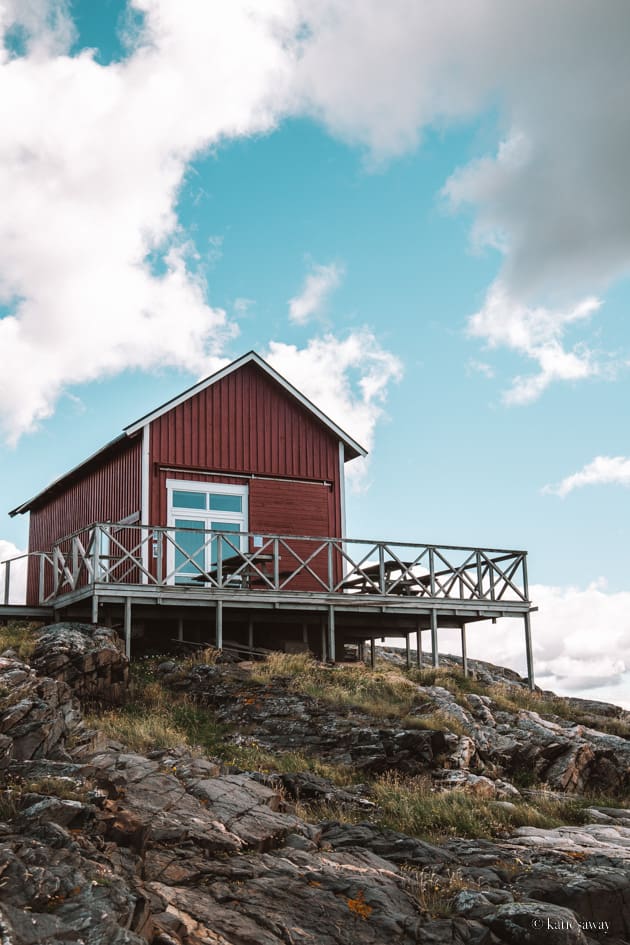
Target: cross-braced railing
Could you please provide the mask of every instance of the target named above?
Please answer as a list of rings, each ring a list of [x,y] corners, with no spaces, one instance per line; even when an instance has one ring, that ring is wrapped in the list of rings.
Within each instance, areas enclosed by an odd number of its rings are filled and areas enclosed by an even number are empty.
[[[302,592],[461,601],[528,603],[526,552],[428,544],[265,534],[192,528],[96,523],[59,541],[49,553],[40,553],[37,582],[40,603],[46,603],[93,584],[170,586],[241,592]]]

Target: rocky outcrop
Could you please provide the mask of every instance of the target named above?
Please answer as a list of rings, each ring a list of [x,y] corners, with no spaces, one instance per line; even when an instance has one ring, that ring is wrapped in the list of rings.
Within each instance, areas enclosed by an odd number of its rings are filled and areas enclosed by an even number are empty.
[[[47,678],[40,678],[31,667],[17,660],[0,657],[0,769],[5,768],[14,760],[21,761],[36,758],[68,758],[65,747],[69,738],[79,733],[82,727],[81,715],[78,703],[67,684]]]
[[[340,788],[312,772],[266,774],[239,771],[182,749],[153,751],[147,756],[110,744],[86,748],[79,704],[65,681],[37,676],[32,668],[13,659],[0,659],[0,730],[4,755],[0,801],[0,944],[5,945],[386,945],[443,945],[524,945],[622,943],[630,939],[630,811],[623,807],[592,807],[583,826],[543,830],[523,826],[501,841],[452,839],[435,845],[375,824],[375,804],[363,786]],[[189,671],[170,667],[172,685],[185,686],[227,721],[250,727],[259,741],[280,750],[283,744],[362,766],[361,770],[425,770],[450,790],[471,790],[507,805],[516,789],[496,773],[514,770],[519,750],[545,771],[560,763],[571,743],[577,748],[569,763],[584,777],[609,746],[603,733],[543,719],[525,710],[507,719],[497,704],[478,696],[460,705],[442,686],[427,687],[419,712],[438,712],[458,730],[397,729],[394,721],[371,729],[369,717],[350,709],[338,711],[292,692],[281,680],[267,687],[249,682],[237,666],[226,670],[201,665]],[[299,804],[326,799],[364,819],[358,824],[326,819],[312,824]],[[623,771],[625,755],[616,745],[616,771]]]
[[[488,695],[454,693],[440,685],[417,686],[419,704],[404,721],[377,719],[357,709],[332,705],[294,691],[291,679],[276,678],[266,685],[252,681],[248,672],[201,664],[183,672],[172,663],[163,676],[164,684],[189,693],[197,701],[211,708],[220,720],[253,735],[240,737],[243,742],[251,740],[272,751],[303,751],[335,764],[351,766],[368,776],[391,770],[411,775],[429,774],[441,784],[504,798],[517,792],[512,783],[546,783],[550,789],[565,793],[630,793],[630,740],[560,718],[544,718],[532,709],[508,709]]]
[[[31,658],[31,664],[39,674],[67,683],[79,700],[117,705],[126,699],[128,689],[128,661],[124,653],[124,648],[116,632],[110,628],[88,624],[59,622],[45,627],[38,631],[36,647]]]

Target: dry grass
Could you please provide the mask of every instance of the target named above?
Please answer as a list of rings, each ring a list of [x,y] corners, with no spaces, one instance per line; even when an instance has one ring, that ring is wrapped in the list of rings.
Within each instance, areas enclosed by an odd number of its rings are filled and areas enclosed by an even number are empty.
[[[405,885],[408,891],[416,900],[421,911],[432,917],[446,916],[453,914],[453,902],[458,893],[464,890],[480,890],[480,885],[473,880],[464,878],[460,870],[451,871],[447,869],[443,874],[430,869],[404,868]]]
[[[11,621],[5,626],[0,626],[0,652],[9,649],[14,650],[20,659],[27,663],[35,647],[36,643],[34,632],[42,626],[42,622]]]
[[[373,671],[362,664],[327,667],[317,662],[308,654],[291,654],[273,653],[254,671],[253,678],[263,684],[274,677],[290,678],[292,688],[296,691],[333,705],[354,708],[379,719],[406,717],[412,709],[424,701],[416,686],[401,672],[390,667],[380,671]]]
[[[530,826],[548,829],[568,823],[584,823],[583,809],[591,803],[585,798],[567,800],[544,796],[531,801],[520,801],[508,806],[489,799],[458,791],[436,791],[428,780],[423,778],[404,778],[396,774],[389,773],[376,780],[373,786],[373,797],[380,809],[379,822],[392,829],[433,841],[451,837],[465,837],[486,839],[508,835],[515,827]]]

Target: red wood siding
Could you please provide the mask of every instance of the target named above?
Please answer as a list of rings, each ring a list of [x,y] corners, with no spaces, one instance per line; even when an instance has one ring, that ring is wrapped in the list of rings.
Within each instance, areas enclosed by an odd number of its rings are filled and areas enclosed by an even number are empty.
[[[329,487],[318,484],[253,479],[250,484],[250,531],[263,535],[274,534],[309,536],[327,536],[333,511],[334,495]],[[290,590],[326,590],[304,569],[286,587]],[[280,562],[281,582],[283,573],[295,571],[300,565],[300,561],[287,547],[280,547]],[[326,582],[328,575],[328,556],[325,548],[309,563],[309,567]],[[303,562],[317,549],[317,542],[297,541],[289,544]]]
[[[339,441],[332,432],[297,401],[286,390],[253,364],[248,364],[154,420],[150,426],[150,520],[152,524],[167,525],[166,478],[182,478],[194,481],[221,481],[249,485],[249,530],[264,533],[341,537],[341,512],[339,470]],[[307,574],[291,584],[291,589],[323,589]],[[230,473],[280,478],[272,480],[230,478]],[[318,560],[312,569],[324,575],[327,566]],[[201,474],[200,469],[216,471],[219,475]],[[288,479],[307,480],[295,484]],[[327,488],[320,481],[331,483]]]
[[[42,507],[31,509],[29,528],[29,551],[50,551],[56,541],[94,522],[116,521],[140,511],[141,501],[141,435],[127,441],[122,441],[111,456],[105,458],[92,468],[88,467],[81,477],[70,482],[58,492],[54,492]],[[29,571],[27,587],[27,603],[36,605],[39,595],[37,566],[34,561]]]
[[[176,477],[208,481],[208,476],[196,475],[185,471],[192,467],[222,472],[221,481],[244,481],[228,477],[230,472],[312,480],[325,480],[333,484],[328,521],[324,523],[323,534],[339,537],[341,528],[339,478],[339,450],[337,438],[285,390],[254,365],[248,364],[153,421],[150,427],[150,519],[153,524],[166,525],[166,496],[165,479]],[[165,466],[183,467],[177,473],[159,468]],[[250,500],[250,523],[257,511]],[[291,529],[294,534],[301,530]]]

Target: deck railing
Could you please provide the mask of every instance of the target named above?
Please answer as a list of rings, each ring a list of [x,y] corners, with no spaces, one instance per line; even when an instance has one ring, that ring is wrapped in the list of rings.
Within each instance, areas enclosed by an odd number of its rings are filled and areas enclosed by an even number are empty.
[[[382,541],[261,534],[241,532],[96,523],[59,541],[49,553],[33,553],[28,557],[40,559],[30,565],[29,588],[36,588],[40,604],[50,603],[65,595],[94,584],[168,586],[248,592],[305,592],[488,602],[528,602],[526,551]],[[9,603],[12,561],[4,563],[4,602]]]

